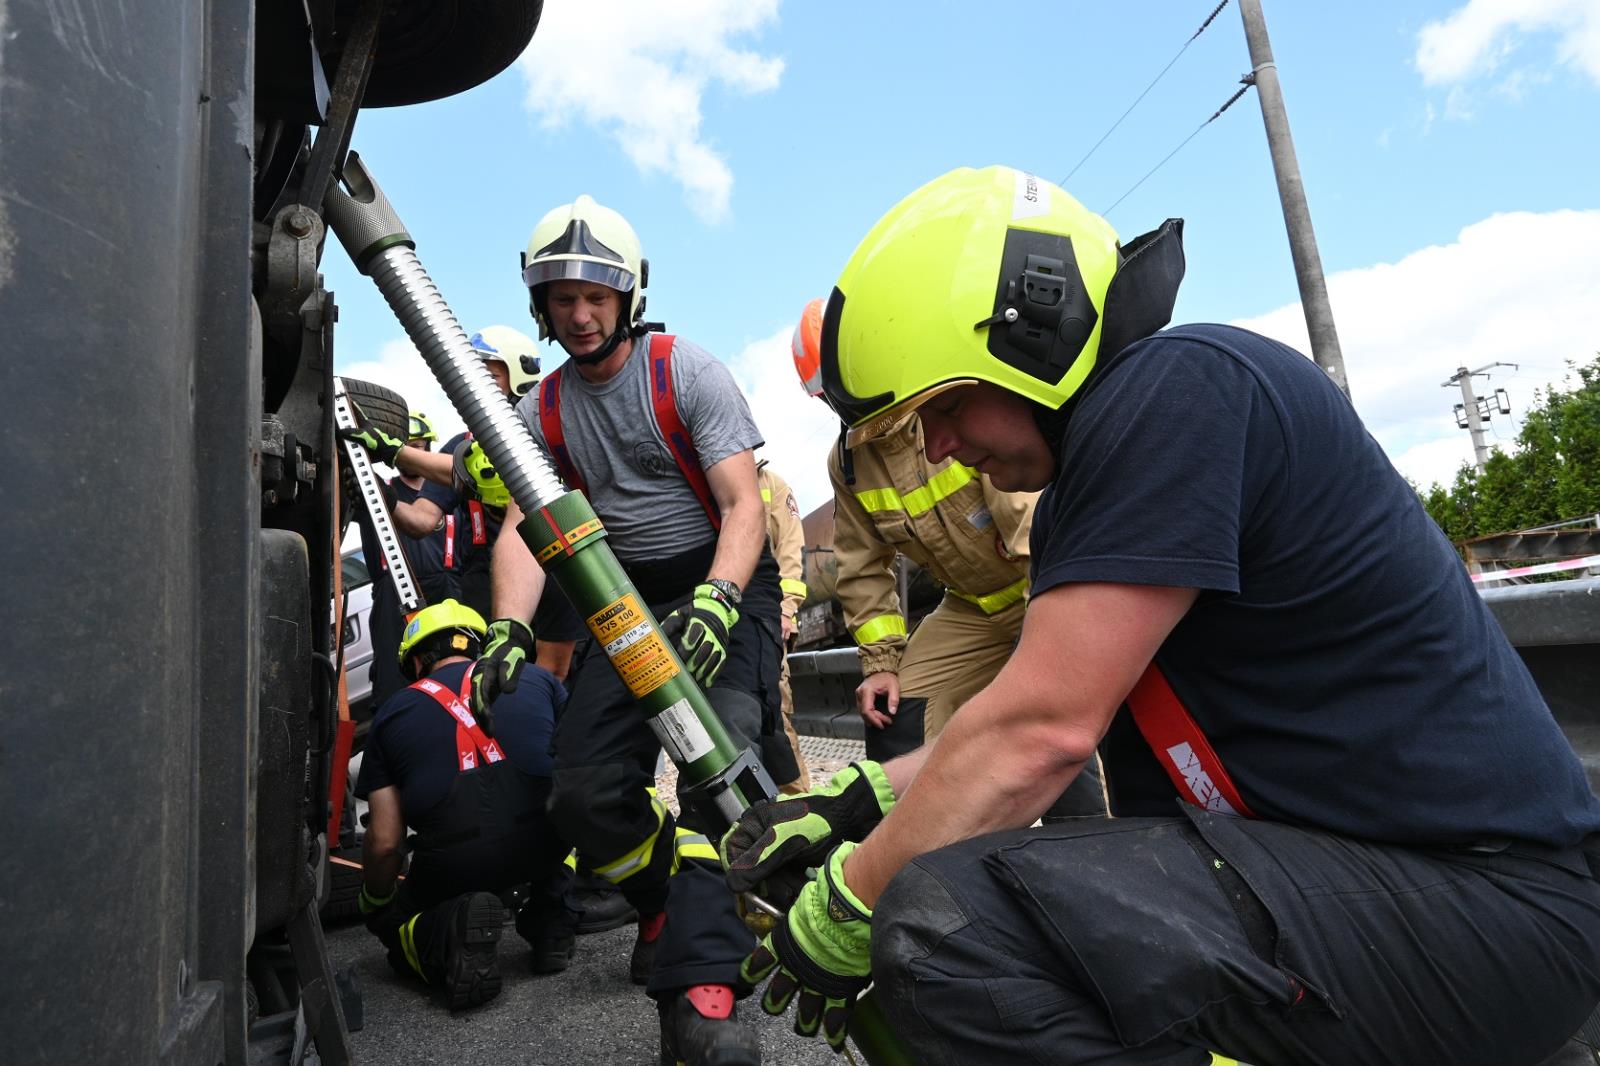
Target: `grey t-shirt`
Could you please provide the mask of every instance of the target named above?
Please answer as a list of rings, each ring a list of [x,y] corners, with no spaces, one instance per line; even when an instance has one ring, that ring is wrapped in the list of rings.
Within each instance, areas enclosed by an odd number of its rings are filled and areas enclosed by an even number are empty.
[[[559,367],[562,432],[569,456],[586,483],[589,501],[606,526],[613,551],[624,561],[659,560],[701,546],[717,537],[704,509],[682,474],[655,423],[648,378],[648,338],[639,338],[622,370],[609,381],[595,386],[582,379],[570,362]],[[736,453],[761,447],[763,440],[743,396],[726,366],[691,342],[676,337],[671,362],[676,408],[706,470]],[[515,408],[541,445],[548,448],[538,418],[539,389],[533,389]]]

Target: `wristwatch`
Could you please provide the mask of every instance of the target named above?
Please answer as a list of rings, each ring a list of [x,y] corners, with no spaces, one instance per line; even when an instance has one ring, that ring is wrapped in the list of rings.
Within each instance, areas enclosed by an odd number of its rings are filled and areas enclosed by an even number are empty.
[[[735,607],[742,602],[742,591],[736,583],[725,579],[717,578],[708,578],[705,583],[713,587]]]

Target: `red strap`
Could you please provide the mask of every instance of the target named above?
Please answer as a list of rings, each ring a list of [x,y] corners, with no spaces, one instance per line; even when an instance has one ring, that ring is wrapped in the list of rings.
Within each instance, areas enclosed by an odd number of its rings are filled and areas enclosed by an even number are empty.
[[[468,500],[468,507],[471,525],[471,535],[472,543],[477,546],[482,546],[488,543],[487,529],[483,506],[481,502],[476,500]]]
[[[564,372],[564,367],[546,376],[540,386],[539,413],[541,431],[551,455],[562,477],[571,488],[587,493],[585,482],[570,458],[565,442],[560,413],[560,382]]]
[[[410,687],[426,693],[456,719],[456,741],[459,769],[465,771],[477,768],[480,759],[485,763],[497,763],[506,757],[496,741],[484,734],[471,712],[466,702],[470,688],[472,672],[470,668],[464,676],[460,695],[430,679],[421,679]]]
[[[713,528],[720,530],[720,511],[713,497],[691,437],[679,416],[675,401],[673,377],[671,371],[671,355],[675,336],[663,334],[652,334],[649,352],[649,370],[652,404],[658,429],[672,454],[681,472],[703,507]]]
[[[446,570],[454,568],[455,533],[455,518],[453,514],[445,516],[444,560],[443,565]]]
[[[1243,800],[1220,760],[1156,663],[1152,661],[1126,700],[1138,728],[1185,802],[1217,813],[1254,818],[1254,813]]]

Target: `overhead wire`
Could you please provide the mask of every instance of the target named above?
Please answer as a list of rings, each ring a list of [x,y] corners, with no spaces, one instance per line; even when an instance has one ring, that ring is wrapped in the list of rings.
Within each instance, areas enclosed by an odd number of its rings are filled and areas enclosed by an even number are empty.
[[[1219,117],[1243,96],[1254,84],[1254,75],[1245,75],[1244,83],[1232,96],[1149,171],[1100,214],[1107,215],[1137,189],[1172,158],[1208,125]]]
[[[1229,0],[1221,0],[1198,28],[1133,102],[1077,163],[1067,175],[1057,185],[1065,186],[1081,167],[1110,136],[1182,56],[1187,49],[1209,26],[1226,5]]]

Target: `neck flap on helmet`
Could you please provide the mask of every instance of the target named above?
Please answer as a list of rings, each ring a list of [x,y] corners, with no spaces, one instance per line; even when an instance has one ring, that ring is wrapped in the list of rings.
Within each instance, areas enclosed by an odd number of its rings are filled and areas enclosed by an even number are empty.
[[[1167,219],[1159,228],[1141,235],[1122,247],[1122,262],[1110,284],[1105,301],[1101,339],[1096,364],[1082,387],[1063,406],[1053,410],[1037,404],[1033,408],[1034,420],[1059,463],[1067,422],[1079,399],[1090,391],[1117,355],[1134,342],[1154,334],[1169,324],[1185,270],[1185,259],[1182,243],[1183,219]]]

